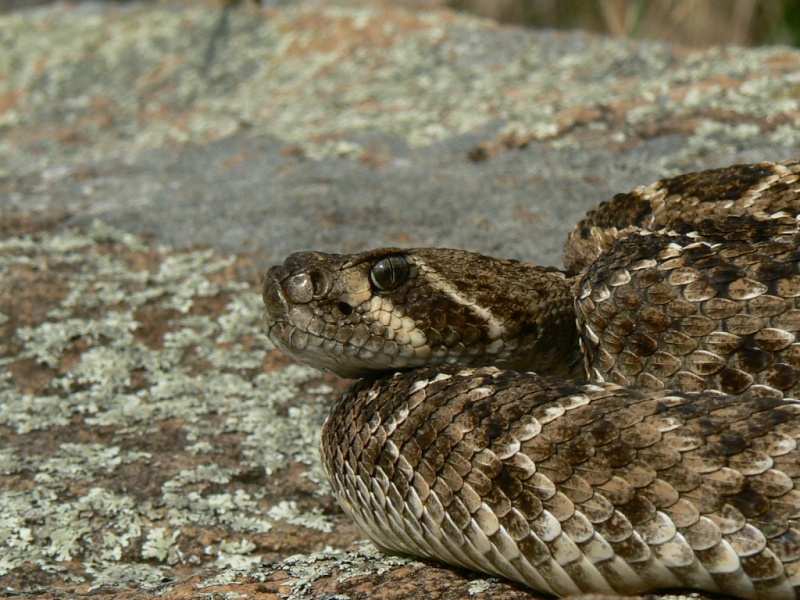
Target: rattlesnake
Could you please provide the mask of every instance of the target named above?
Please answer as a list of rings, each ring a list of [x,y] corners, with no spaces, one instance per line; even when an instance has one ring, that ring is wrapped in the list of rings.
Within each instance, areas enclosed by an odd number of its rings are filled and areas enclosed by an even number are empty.
[[[800,405],[793,402],[800,379],[800,257],[800,161],[736,166],[684,175],[621,194],[592,211],[573,231],[565,250],[566,271],[446,249],[385,249],[347,256],[309,252],[295,253],[265,275],[263,292],[269,338],[289,356],[346,377],[363,377],[335,403],[322,433],[322,458],[339,502],[381,550],[430,558],[509,578],[548,594],[609,593],[633,594],[668,588],[689,588],[750,598],[798,598],[800,587]]]

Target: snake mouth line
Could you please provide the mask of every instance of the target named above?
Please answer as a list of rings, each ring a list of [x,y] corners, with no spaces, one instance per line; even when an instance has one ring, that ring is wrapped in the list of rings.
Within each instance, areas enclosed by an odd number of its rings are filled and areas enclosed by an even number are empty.
[[[342,377],[357,378],[374,375],[378,373],[409,369],[426,364],[430,359],[428,354],[410,346],[398,347],[398,353],[390,353],[380,350],[386,347],[385,340],[378,341],[368,340],[366,344],[359,345],[319,335],[299,326],[290,319],[265,315],[265,326],[269,338],[276,347],[297,361],[314,366]]]

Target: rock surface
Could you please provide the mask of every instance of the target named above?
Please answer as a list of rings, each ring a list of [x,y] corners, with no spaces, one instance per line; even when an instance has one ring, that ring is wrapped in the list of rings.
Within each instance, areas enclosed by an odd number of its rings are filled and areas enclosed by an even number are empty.
[[[530,598],[521,587],[453,569],[378,554],[336,507],[319,466],[316,440],[329,403],[348,384],[288,362],[261,335],[258,278],[266,266],[295,250],[355,251],[378,245],[446,245],[558,265],[563,238],[587,209],[614,194],[669,174],[726,164],[793,157],[800,152],[800,52],[786,48],[721,48],[703,51],[560,32],[521,30],[446,12],[412,13],[399,10],[288,8],[273,11],[196,2],[117,7],[53,7],[0,16],[0,300],[0,583],[5,595],[47,597],[189,598],[204,594],[270,598]]]

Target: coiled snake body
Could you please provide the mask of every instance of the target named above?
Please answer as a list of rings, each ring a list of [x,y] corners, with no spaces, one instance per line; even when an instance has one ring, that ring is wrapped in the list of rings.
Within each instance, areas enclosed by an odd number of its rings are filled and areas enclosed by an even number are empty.
[[[800,407],[793,401],[800,379],[800,254],[800,161],[737,166],[685,175],[637,189],[601,205],[576,227],[566,247],[566,272],[452,249],[385,249],[347,256],[307,252],[294,254],[268,272],[264,282],[265,319],[271,340],[290,356],[346,377],[364,377],[335,403],[322,433],[322,456],[339,502],[379,547],[387,551],[427,557],[523,582],[540,591],[559,596],[590,592],[632,594],[668,588],[690,588],[750,598],[797,598],[800,592]]]

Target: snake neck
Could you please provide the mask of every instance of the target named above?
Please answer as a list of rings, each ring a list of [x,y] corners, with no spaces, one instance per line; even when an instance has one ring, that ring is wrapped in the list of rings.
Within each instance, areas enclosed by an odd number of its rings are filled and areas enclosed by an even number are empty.
[[[532,323],[533,341],[525,353],[521,352],[519,358],[510,368],[520,371],[531,371],[544,376],[554,376],[568,379],[585,378],[585,369],[582,354],[574,298],[574,289],[580,278],[567,272],[533,265],[525,265],[527,271],[526,277],[530,279],[531,287],[528,293],[528,304],[525,308],[525,318]],[[494,366],[507,367],[502,364],[490,363]],[[504,307],[500,312],[506,314]]]

